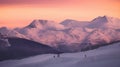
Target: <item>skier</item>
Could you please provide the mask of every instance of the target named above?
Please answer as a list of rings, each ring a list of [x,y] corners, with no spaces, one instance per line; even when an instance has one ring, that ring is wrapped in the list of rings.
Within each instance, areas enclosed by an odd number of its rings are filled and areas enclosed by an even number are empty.
[[[60,57],[60,54],[58,52],[57,57]]]
[[[55,58],[55,55],[52,57]]]
[[[85,53],[84,57],[87,58],[87,55]]]

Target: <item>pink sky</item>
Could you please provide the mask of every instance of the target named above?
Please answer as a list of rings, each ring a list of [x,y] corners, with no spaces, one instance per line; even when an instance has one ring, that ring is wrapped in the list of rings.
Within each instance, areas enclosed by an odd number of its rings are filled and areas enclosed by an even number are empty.
[[[65,19],[69,19],[82,20],[91,20],[96,17],[98,16],[105,15],[116,17],[120,18],[120,0],[0,0],[0,26],[17,27],[25,26],[25,25],[29,24],[32,20],[37,19],[43,19],[54,20],[58,22],[59,20],[59,22]]]

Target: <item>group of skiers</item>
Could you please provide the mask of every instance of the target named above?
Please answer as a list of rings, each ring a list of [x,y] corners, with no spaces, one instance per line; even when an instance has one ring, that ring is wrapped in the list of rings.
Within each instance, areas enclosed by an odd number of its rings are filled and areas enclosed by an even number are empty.
[[[58,55],[54,55],[53,58],[60,57],[60,54],[56,54]],[[84,57],[87,58],[87,56],[88,55],[84,54]]]
[[[57,54],[57,56],[55,55],[54,54],[53,58],[60,57],[60,54]]]

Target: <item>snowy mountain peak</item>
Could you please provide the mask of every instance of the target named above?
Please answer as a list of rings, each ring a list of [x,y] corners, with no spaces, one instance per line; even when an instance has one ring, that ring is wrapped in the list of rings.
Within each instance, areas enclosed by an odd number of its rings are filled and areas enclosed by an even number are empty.
[[[33,20],[31,24],[29,25],[28,26],[28,27],[33,28],[37,28],[41,27],[41,24],[44,24],[48,21],[44,20]]]
[[[32,28],[36,28],[40,26],[40,24],[38,20],[33,20],[32,23],[27,26],[28,27]]]
[[[47,22],[52,22],[54,21],[44,20],[33,20],[32,23],[27,26],[27,27],[34,28],[40,28],[45,25],[49,23]]]
[[[88,27],[93,28],[100,28],[98,27],[105,28],[114,28],[115,29],[120,28],[120,19],[114,17],[104,16],[100,17],[102,16],[100,16],[96,18],[91,21],[90,25],[88,25]]]
[[[100,23],[100,22],[104,23],[109,22],[109,17],[107,16],[100,16],[92,20],[92,22],[96,22]]]

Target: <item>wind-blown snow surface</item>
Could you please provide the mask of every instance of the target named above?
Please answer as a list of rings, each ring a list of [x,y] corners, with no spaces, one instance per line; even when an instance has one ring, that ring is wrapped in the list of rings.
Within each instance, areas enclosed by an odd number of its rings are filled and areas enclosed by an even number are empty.
[[[101,47],[97,49],[83,52],[73,53],[65,53],[60,55],[60,57],[56,57],[58,56],[54,54],[47,54],[35,56],[27,58],[26,58],[19,60],[9,60],[0,62],[0,67],[120,67],[120,43],[116,43],[108,46]],[[55,58],[52,56],[56,56]],[[86,58],[85,56],[86,54]]]

